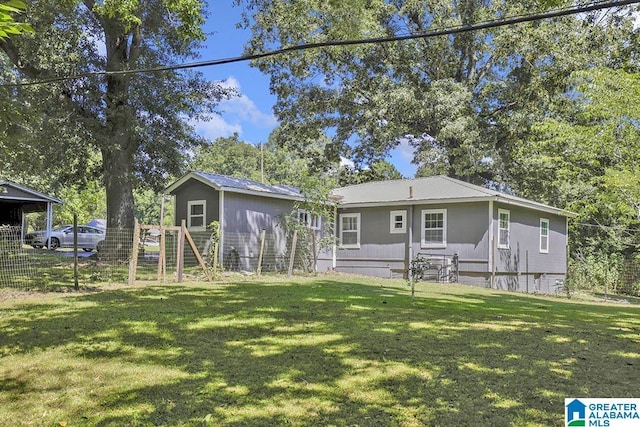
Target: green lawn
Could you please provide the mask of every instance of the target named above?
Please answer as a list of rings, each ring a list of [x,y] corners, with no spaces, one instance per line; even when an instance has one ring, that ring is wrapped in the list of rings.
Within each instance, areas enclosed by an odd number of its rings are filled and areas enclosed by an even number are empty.
[[[179,425],[437,426],[563,426],[565,397],[640,397],[640,306],[629,304],[599,304],[538,297],[453,285],[418,284],[414,301],[406,282],[334,275],[313,278],[271,279],[216,284],[116,287],[77,293],[28,294],[2,291],[0,301],[0,425],[72,426],[85,425]]]

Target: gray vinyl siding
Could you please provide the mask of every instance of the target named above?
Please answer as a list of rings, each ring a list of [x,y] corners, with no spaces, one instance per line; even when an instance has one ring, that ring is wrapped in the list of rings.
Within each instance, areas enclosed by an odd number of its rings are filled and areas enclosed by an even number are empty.
[[[271,233],[278,229],[279,216],[288,214],[293,210],[294,202],[290,200],[258,196],[239,193],[224,192],[224,215],[223,228],[225,232],[259,234],[264,228],[267,233]]]
[[[360,213],[360,248],[348,249],[338,247],[336,255],[336,271],[382,277],[399,277],[407,267],[408,254],[409,228],[413,228],[411,248],[414,257],[419,254],[429,258],[459,255],[459,282],[475,286],[490,287],[492,282],[492,274],[495,270],[494,288],[528,292],[554,293],[558,287],[556,281],[564,279],[566,268],[566,217],[510,205],[495,203],[490,216],[490,202],[471,202],[467,203],[437,204],[339,209],[337,233],[339,238],[340,214]],[[422,210],[446,209],[446,248],[425,248],[421,247],[422,229]],[[497,249],[498,229],[498,209],[507,209],[510,213],[510,244],[508,249]],[[390,234],[390,211],[407,210],[407,232],[402,234]],[[540,218],[549,220],[549,253],[540,253]],[[319,265],[325,268],[332,264],[328,253]],[[492,265],[492,251],[494,255],[495,269]],[[491,234],[496,243],[491,242]]]
[[[347,272],[355,272],[380,277],[396,276],[399,270],[407,269],[409,230],[409,226],[413,227],[413,255],[437,256],[459,254],[462,269],[487,273],[489,248],[488,237],[489,212],[487,202],[449,204],[382,207],[340,209],[338,213],[338,225],[340,225],[339,215],[349,213],[360,213],[361,222],[360,249],[345,249],[338,247],[336,270]],[[422,210],[447,209],[447,247],[428,249],[421,247],[422,226]],[[390,233],[390,211],[407,210],[407,232],[395,234]]]
[[[498,236],[498,209],[504,209],[510,211],[510,240],[508,249],[501,249],[496,246],[495,252],[496,266],[495,273],[565,274],[566,270],[566,218],[560,216],[509,205],[497,204],[494,207],[494,235],[497,242]],[[546,254],[540,252],[540,218],[549,219],[549,250]]]
[[[224,192],[223,197],[224,220],[223,225],[223,263],[226,263],[232,248],[236,251],[239,257],[239,269],[254,271],[257,267],[261,233],[264,228],[268,237],[265,243],[265,252],[281,254],[283,260],[287,243],[284,228],[279,226],[280,216],[288,214],[293,210],[295,204],[292,200],[264,197],[239,193]]]
[[[182,220],[187,221],[188,211],[188,202],[199,200],[206,200],[206,204],[205,225],[209,225],[213,221],[219,221],[219,192],[210,186],[198,181],[194,179],[191,179],[186,182],[177,190],[173,193],[175,196],[175,225],[179,226]]]
[[[416,205],[414,209],[413,222],[413,248],[414,254],[442,255],[452,255],[457,253],[462,264],[470,271],[487,271],[487,265],[489,257],[488,228],[489,222],[488,218],[489,212],[488,203],[484,202],[465,203],[430,205]],[[446,248],[421,248],[422,222],[422,210],[446,209],[447,221],[447,243]]]

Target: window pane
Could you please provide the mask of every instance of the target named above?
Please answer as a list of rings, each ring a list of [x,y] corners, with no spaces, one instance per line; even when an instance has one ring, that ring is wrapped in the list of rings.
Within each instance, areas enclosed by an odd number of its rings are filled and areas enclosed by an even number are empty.
[[[191,227],[201,227],[204,225],[203,222],[203,217],[201,216],[197,217],[191,217],[191,221],[190,223]]]
[[[343,217],[342,220],[342,230],[345,231],[353,231],[357,230],[357,218],[353,217]]]
[[[343,232],[342,237],[342,244],[345,245],[356,245],[358,244],[357,237],[357,233],[355,232]]]
[[[499,244],[502,246],[507,246],[509,243],[509,234],[507,230],[501,229],[499,233]]]
[[[203,205],[199,204],[193,204],[195,205],[191,205],[191,215],[203,215],[204,211],[203,210]]]
[[[439,243],[443,242],[443,231],[441,230],[425,230],[425,243]]]
[[[542,237],[541,240],[541,249],[544,250],[548,250],[548,237]]]

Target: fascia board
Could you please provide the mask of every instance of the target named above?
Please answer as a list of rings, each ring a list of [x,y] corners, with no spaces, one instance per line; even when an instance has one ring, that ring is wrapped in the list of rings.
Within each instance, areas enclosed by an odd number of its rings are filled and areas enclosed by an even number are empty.
[[[338,208],[356,208],[379,207],[386,207],[420,205],[428,205],[456,203],[484,202],[493,201],[526,208],[561,216],[572,217],[578,216],[575,213],[561,209],[539,204],[532,202],[528,203],[525,201],[516,200],[501,196],[482,196],[480,197],[454,198],[436,199],[404,199],[391,201],[387,201],[352,203],[338,203]]]
[[[305,199],[301,196],[295,196],[283,194],[267,192],[258,191],[245,189],[241,189],[233,187],[220,187],[219,190],[231,193],[237,193],[257,196],[260,197],[264,197],[288,200],[301,201]]]
[[[169,186],[170,187],[165,188],[164,193],[170,193],[174,191],[179,187],[189,180],[194,179],[200,182],[217,190],[222,189],[209,180],[193,172],[190,172],[179,179]]]
[[[60,200],[55,198],[31,189],[20,185],[13,182],[4,180],[0,180],[0,186],[11,187],[27,193],[38,198],[12,197],[4,196],[0,196],[0,199],[14,200],[35,201],[41,202],[46,201],[55,203],[60,204],[64,203]]]

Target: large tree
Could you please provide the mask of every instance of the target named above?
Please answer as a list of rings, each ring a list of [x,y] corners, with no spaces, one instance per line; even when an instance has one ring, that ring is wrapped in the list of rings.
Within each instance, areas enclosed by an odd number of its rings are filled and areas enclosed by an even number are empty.
[[[577,213],[579,217],[572,222],[571,236],[574,248],[585,252],[622,252],[629,255],[640,250],[640,191],[638,185],[640,179],[640,73],[606,68],[601,68],[572,74],[571,89],[557,101],[554,110],[534,124],[531,138],[521,141],[514,153],[511,171],[514,188],[519,194],[566,208]]]
[[[308,49],[265,58],[254,63],[271,77],[271,87],[277,96],[276,114],[288,131],[282,142],[301,151],[321,133],[330,134],[332,148],[324,151],[329,154],[346,156],[370,164],[384,157],[390,148],[407,138],[415,148],[415,162],[420,165],[419,175],[440,173],[477,182],[503,179],[515,142],[527,134],[534,120],[544,115],[548,101],[565,89],[567,76],[573,71],[589,65],[611,63],[628,42],[629,19],[621,12],[613,14],[581,15],[450,35],[382,43]],[[236,0],[245,6],[245,25],[254,31],[247,50],[254,53],[303,44],[368,38],[401,36],[542,11],[546,8],[570,3],[565,1],[491,0],[358,0],[350,2],[315,0],[296,2],[281,0]]]
[[[5,159],[11,156],[9,169],[25,172],[30,164],[31,174],[48,173],[59,177],[56,184],[79,182],[97,175],[102,176],[107,197],[107,223],[111,228],[132,228],[134,221],[133,188],[139,186],[160,187],[167,173],[176,173],[184,164],[184,151],[200,143],[187,119],[212,112],[218,101],[230,93],[218,84],[206,82],[199,73],[171,70],[148,73],[126,73],[131,70],[181,63],[195,56],[205,36],[201,28],[204,21],[204,3],[199,0],[98,1],[94,0],[33,0],[28,6],[26,17],[36,31],[33,35],[1,40],[0,70],[6,82],[15,82],[17,86],[0,88],[0,115],[10,102],[17,119],[0,127]],[[39,81],[84,74],[83,77],[30,85]],[[91,76],[84,73],[104,73]]]

